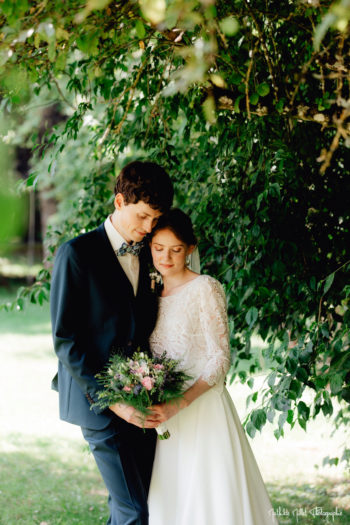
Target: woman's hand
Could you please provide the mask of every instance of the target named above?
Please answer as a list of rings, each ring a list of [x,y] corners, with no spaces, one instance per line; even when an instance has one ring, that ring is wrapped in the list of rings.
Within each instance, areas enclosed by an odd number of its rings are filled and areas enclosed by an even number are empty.
[[[196,399],[212,387],[202,379],[198,379],[184,394],[182,398],[149,407],[152,412],[152,414],[146,417],[147,426],[152,424],[155,426],[166,421],[178,413],[182,409],[187,407]],[[152,428],[148,426],[145,428]]]
[[[113,412],[119,417],[123,419],[129,423],[134,425],[140,428],[148,428],[148,429],[157,427],[160,423],[158,418],[158,414],[154,410],[152,406],[151,410],[153,412],[146,417],[140,412],[134,408],[130,406],[126,405],[122,403],[116,403],[108,408]]]
[[[146,421],[149,422],[157,420],[159,424],[166,421],[178,413],[182,409],[188,406],[188,404],[185,398],[175,400],[165,403],[161,404],[150,407],[152,411],[152,416],[147,416]]]

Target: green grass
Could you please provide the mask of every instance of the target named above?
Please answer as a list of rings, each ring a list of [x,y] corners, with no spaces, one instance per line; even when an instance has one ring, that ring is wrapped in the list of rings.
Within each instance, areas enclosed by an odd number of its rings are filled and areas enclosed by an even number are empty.
[[[106,490],[78,427],[60,421],[58,417],[58,404],[57,393],[50,390],[50,381],[56,371],[56,358],[52,349],[48,305],[41,307],[30,305],[23,312],[0,312],[0,521],[2,525],[32,524],[45,525],[94,525],[105,522],[108,515]],[[268,426],[250,442],[270,494],[280,525],[322,525],[329,523],[342,525],[350,522],[350,479],[340,468],[322,467],[322,458],[326,455],[335,455],[342,444],[342,436],[329,437],[331,429],[328,421],[322,417],[309,424],[307,433],[298,427],[286,432],[286,438],[276,442],[272,428]],[[241,419],[246,412],[245,399],[250,390],[246,385],[236,384],[229,388]],[[317,507],[324,512],[341,512],[341,516],[328,517],[311,515]],[[0,300],[10,300],[15,292],[0,290]],[[255,381],[257,389],[264,380],[264,376],[257,376]]]
[[[1,472],[0,476],[1,484],[0,504],[1,512],[0,522],[5,525],[26,524],[73,524],[86,525],[106,522],[107,517],[107,511],[105,503],[106,495],[93,463],[78,441],[57,439],[52,436],[47,438],[31,437],[24,437],[20,434],[9,434],[7,438],[8,444],[1,453]]]

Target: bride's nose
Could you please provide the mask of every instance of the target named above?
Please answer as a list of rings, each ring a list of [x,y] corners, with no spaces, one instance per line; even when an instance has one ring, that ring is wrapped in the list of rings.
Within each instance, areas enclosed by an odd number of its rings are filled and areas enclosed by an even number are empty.
[[[163,256],[164,261],[169,261],[171,258],[171,254],[170,250],[165,250],[163,255],[164,257]]]

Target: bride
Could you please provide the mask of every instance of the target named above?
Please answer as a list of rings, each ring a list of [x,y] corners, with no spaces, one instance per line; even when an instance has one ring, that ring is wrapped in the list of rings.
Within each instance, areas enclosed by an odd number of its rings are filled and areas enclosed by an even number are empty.
[[[230,366],[230,355],[225,294],[221,284],[212,277],[195,273],[186,266],[186,259],[195,248],[196,242],[190,218],[179,209],[173,209],[166,216],[162,216],[151,235],[151,249],[154,265],[161,275],[164,284],[159,301],[158,321],[150,339],[151,351],[156,355],[162,355],[165,351],[169,357],[180,360],[183,368],[192,377],[182,400],[152,407],[153,416],[160,423],[165,422],[171,438],[162,441],[158,440],[149,496],[150,525],[269,525],[277,523],[264,483],[234,406],[224,384],[225,376]]]

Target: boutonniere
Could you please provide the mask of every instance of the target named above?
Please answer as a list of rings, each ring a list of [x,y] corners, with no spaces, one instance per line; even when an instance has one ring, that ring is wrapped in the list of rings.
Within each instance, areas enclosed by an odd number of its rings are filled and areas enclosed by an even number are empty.
[[[161,274],[152,266],[150,266],[150,270],[149,275],[151,282],[151,290],[155,292],[156,290],[156,285],[162,285],[163,283]]]

